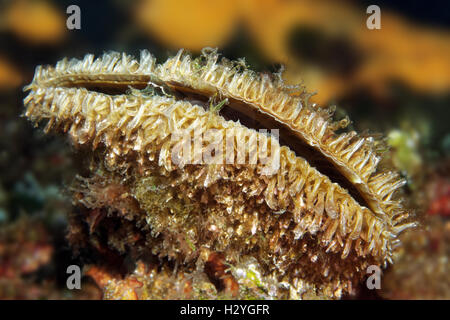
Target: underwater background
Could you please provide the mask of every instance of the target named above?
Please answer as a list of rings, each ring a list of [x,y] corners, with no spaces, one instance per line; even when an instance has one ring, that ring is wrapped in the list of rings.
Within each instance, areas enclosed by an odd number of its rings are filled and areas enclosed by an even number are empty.
[[[357,294],[347,299],[450,299],[450,132],[448,123],[450,116],[450,8],[445,2],[409,1],[407,5],[396,1],[380,1],[376,3],[381,9],[381,30],[371,30],[366,27],[368,1],[338,1],[229,0],[225,1],[186,0],[80,1],[2,0],[0,7],[0,299],[102,299],[100,274],[93,272],[84,275],[82,290],[70,290],[66,288],[67,265],[95,264],[95,258],[80,257],[68,244],[66,237],[68,216],[72,209],[68,188],[76,173],[81,171],[81,161],[71,156],[73,147],[62,137],[47,137],[23,118],[23,86],[30,83],[37,65],[54,63],[64,57],[81,57],[88,53],[99,55],[110,50],[126,52],[138,56],[141,49],[147,49],[161,62],[182,48],[198,55],[203,47],[217,47],[222,55],[230,59],[245,58],[250,68],[263,72],[277,72],[284,66],[283,78],[290,84],[303,83],[310,92],[317,92],[309,99],[323,107],[336,105],[336,117],[350,116],[352,130],[382,133],[390,147],[388,158],[408,181],[404,192],[421,225],[401,236],[404,245],[394,264],[384,271],[380,290],[369,290],[362,284]],[[65,24],[69,16],[65,10],[71,5],[78,5],[81,11],[81,29],[69,30]]]

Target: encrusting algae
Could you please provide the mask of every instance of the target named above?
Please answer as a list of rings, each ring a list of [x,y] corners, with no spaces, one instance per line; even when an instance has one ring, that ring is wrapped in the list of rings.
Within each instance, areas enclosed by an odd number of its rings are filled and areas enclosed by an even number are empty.
[[[74,201],[80,211],[71,218],[70,241],[77,246],[94,245],[105,240],[108,248],[133,257],[135,261],[146,254],[175,263],[174,272],[192,273],[205,271],[215,284],[205,265],[212,255],[219,254],[231,270],[246,261],[253,259],[261,277],[261,288],[270,283],[277,284],[263,294],[269,298],[304,298],[319,297],[338,298],[353,291],[355,286],[364,276],[369,265],[385,265],[392,262],[393,251],[399,244],[397,234],[415,225],[409,218],[410,214],[393,194],[405,184],[396,172],[377,169],[381,156],[377,150],[381,142],[372,137],[359,135],[355,132],[337,133],[349,121],[332,122],[332,112],[307,103],[309,95],[303,88],[283,85],[280,74],[258,74],[248,69],[243,61],[219,60],[216,50],[205,49],[200,57],[194,59],[183,51],[159,65],[148,51],[142,51],[140,61],[128,55],[111,52],[96,59],[88,54],[83,60],[62,60],[53,66],[37,67],[33,82],[25,88],[30,92],[24,101],[27,117],[36,123],[47,119],[46,129],[68,132],[75,146],[88,146],[94,151],[90,178],[79,177],[74,186]],[[278,129],[280,141],[260,129]],[[238,298],[244,298],[245,281],[240,283]],[[88,222],[89,228],[80,241],[83,224]],[[263,151],[266,157],[256,157]]]

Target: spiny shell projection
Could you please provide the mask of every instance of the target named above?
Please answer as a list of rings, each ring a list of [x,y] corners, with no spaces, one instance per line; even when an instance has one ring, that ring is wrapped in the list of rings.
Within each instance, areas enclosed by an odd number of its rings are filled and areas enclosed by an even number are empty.
[[[397,234],[414,225],[400,201],[395,199],[394,194],[405,182],[394,172],[376,170],[381,157],[376,152],[377,139],[352,132],[336,134],[339,123],[331,122],[331,112],[308,104],[308,95],[302,88],[285,86],[279,75],[259,74],[248,69],[242,61],[219,60],[216,50],[206,49],[200,57],[194,58],[182,51],[162,64],[158,64],[149,52],[143,50],[139,61],[128,55],[112,52],[95,59],[93,55],[86,55],[83,60],[62,60],[54,66],[38,66],[32,83],[25,89],[31,91],[24,101],[27,117],[34,122],[48,120],[46,130],[59,129],[69,134],[76,145],[87,145],[104,157],[107,170],[95,173],[91,179],[84,182],[84,195],[101,179],[101,186],[119,184],[138,204],[135,211],[87,196],[80,204],[88,208],[108,207],[134,221],[154,254],[189,265],[199,265],[202,249],[223,253],[230,265],[246,256],[256,258],[264,275],[278,281],[296,292],[296,297],[307,289],[329,297],[340,297],[342,293],[348,293],[366,272],[368,265],[384,265],[392,260],[393,249],[398,245]],[[186,136],[179,132],[193,132],[197,136],[207,135],[210,129],[226,139],[226,145],[236,151],[244,144],[258,151],[265,145],[269,163],[248,157],[247,164],[239,162],[234,151],[226,162],[210,164],[176,161],[172,152]],[[279,129],[280,141],[256,129]],[[276,152],[279,162],[278,170],[267,173]],[[210,152],[205,138],[196,150],[201,153]],[[211,106],[216,98],[223,100],[224,105],[220,110]],[[224,143],[217,149],[225,154]]]

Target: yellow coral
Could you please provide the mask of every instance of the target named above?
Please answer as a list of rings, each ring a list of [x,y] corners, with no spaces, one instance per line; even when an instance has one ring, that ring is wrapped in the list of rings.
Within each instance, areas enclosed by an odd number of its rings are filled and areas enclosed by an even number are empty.
[[[23,81],[22,76],[16,68],[9,62],[1,57],[0,58],[0,89],[17,88],[22,82]]]
[[[33,43],[38,43],[53,44],[61,41],[64,37],[67,30],[64,17],[61,12],[57,10],[47,2],[43,1],[34,1],[21,0],[17,1],[13,1],[11,5],[7,9],[5,13],[6,26],[17,35],[22,38]]]
[[[349,4],[326,0],[314,1],[309,0],[303,1],[256,0],[212,2],[208,1],[143,1],[136,11],[139,24],[154,35],[163,43],[173,48],[186,48],[198,51],[204,46],[225,46],[231,38],[233,30],[246,31],[265,57],[273,62],[286,64],[285,80],[292,84],[303,81],[311,88],[321,94],[311,98],[317,103],[324,104],[343,95],[357,86],[365,86],[378,95],[384,95],[390,80],[399,80],[417,90],[432,92],[444,92],[450,88],[449,63],[450,48],[449,33],[443,30],[420,27],[386,10],[382,11],[381,30],[370,30],[366,28],[365,20],[368,16],[363,7],[359,8]],[[354,69],[348,73],[337,73],[326,66],[317,65],[295,52],[292,47],[292,34],[295,30],[309,28],[325,36],[324,41],[342,40],[348,43],[349,49],[358,59],[352,56],[347,58]],[[337,51],[335,59],[342,59]],[[310,43],[299,43],[306,48]],[[241,30],[236,28],[243,26]]]
[[[222,1],[198,0],[157,0],[155,1],[140,1],[135,10],[135,14],[138,24],[146,31],[155,36],[163,43],[170,47],[178,48],[183,47],[192,50],[199,50],[205,46],[220,46],[225,44],[230,37],[235,26],[237,15],[237,4],[236,0]]]

